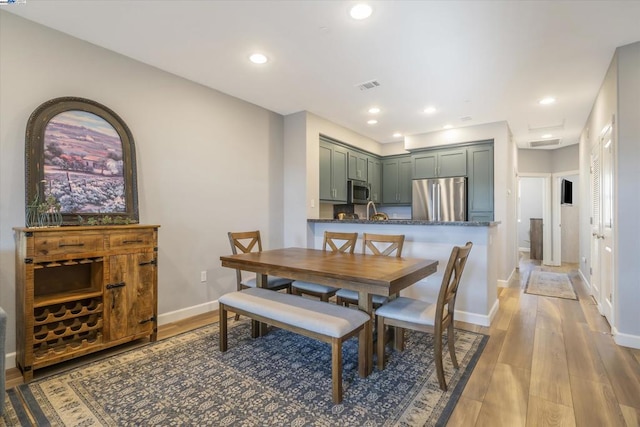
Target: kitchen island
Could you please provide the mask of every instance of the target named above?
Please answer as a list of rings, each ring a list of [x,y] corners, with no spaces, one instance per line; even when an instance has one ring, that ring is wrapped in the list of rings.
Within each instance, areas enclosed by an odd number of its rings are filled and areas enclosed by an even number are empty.
[[[374,221],[362,219],[336,220],[332,219],[307,219],[309,247],[318,249],[322,247],[324,231],[351,232],[358,232],[360,241],[363,233],[394,234],[405,234],[403,253],[406,257],[431,259],[439,261],[438,272],[402,291],[402,295],[414,298],[435,301],[438,293],[442,278],[452,247],[463,245],[470,240],[474,245],[464,271],[456,302],[456,319],[483,326],[489,326],[498,308],[497,287],[497,256],[498,252],[496,234],[500,222],[439,222],[402,219],[394,219],[383,221]],[[358,243],[357,251],[361,251],[362,244]]]

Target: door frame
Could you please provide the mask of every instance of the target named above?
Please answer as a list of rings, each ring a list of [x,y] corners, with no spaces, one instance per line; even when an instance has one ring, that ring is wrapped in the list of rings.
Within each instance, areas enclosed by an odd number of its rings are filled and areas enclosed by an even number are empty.
[[[543,257],[542,264],[546,265],[550,265],[552,252],[551,228],[550,226],[552,217],[550,199],[551,201],[551,183],[552,173],[529,173],[524,172],[516,174],[518,183],[517,188],[517,221],[521,221],[521,209],[520,178],[543,178],[543,193],[542,197],[543,207],[543,213],[542,217],[543,223]],[[519,236],[515,237],[519,240]]]

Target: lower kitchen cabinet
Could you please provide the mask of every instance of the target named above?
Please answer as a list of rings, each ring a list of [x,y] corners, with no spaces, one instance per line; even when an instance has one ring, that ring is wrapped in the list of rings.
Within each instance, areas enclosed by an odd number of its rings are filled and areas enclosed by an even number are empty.
[[[16,242],[16,333],[17,342],[16,361],[26,383],[31,380],[35,370],[140,338],[148,337],[154,342],[157,336],[157,225],[124,225],[120,226],[87,226],[48,228],[15,228]]]

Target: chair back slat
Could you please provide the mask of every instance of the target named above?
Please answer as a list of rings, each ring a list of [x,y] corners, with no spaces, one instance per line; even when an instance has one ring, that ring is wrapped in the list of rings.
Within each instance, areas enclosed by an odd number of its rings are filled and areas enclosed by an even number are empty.
[[[374,255],[390,256],[395,251],[395,257],[401,257],[405,236],[403,235],[389,235],[364,233],[363,246],[363,253],[366,254],[368,249]]]
[[[328,246],[332,250],[330,251],[336,252],[349,253],[353,255],[357,240],[357,233],[351,233],[333,232],[325,231],[324,236],[323,248],[326,252]]]
[[[258,252],[262,251],[261,239],[259,231],[252,231],[248,232],[229,232],[228,234],[233,254],[237,254],[239,248],[242,253],[249,253],[254,251],[256,248]]]
[[[452,250],[443,278],[437,301],[435,326],[436,332],[447,324],[452,318],[455,308],[455,302],[461,278],[471,249],[473,244],[468,241],[464,247],[455,246]],[[445,305],[448,311],[444,314]]]

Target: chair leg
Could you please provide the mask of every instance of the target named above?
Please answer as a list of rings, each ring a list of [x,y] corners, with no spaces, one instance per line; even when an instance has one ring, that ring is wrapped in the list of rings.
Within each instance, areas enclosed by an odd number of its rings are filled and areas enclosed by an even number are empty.
[[[442,334],[437,334],[433,336],[435,340],[434,353],[434,357],[436,365],[436,370],[440,388],[444,391],[447,391],[447,387],[444,375],[443,363],[442,352]]]
[[[377,365],[379,370],[381,371],[384,369],[385,361],[385,349],[386,339],[385,332],[384,317],[380,316],[377,316]]]
[[[447,338],[449,351],[452,362],[454,368],[458,369],[458,364],[455,352],[455,333],[454,329],[453,322],[451,322],[448,327]]]
[[[221,352],[225,352],[227,349],[227,311],[224,305],[220,303],[219,308],[219,348]]]
[[[337,404],[342,401],[342,344],[341,340],[337,338],[332,338],[332,393],[333,403]]]
[[[394,339],[394,346],[395,350],[399,351],[403,351],[404,349],[404,329],[399,327],[393,327]]]
[[[240,317],[240,315],[236,313],[234,317],[234,321],[239,321]]]

